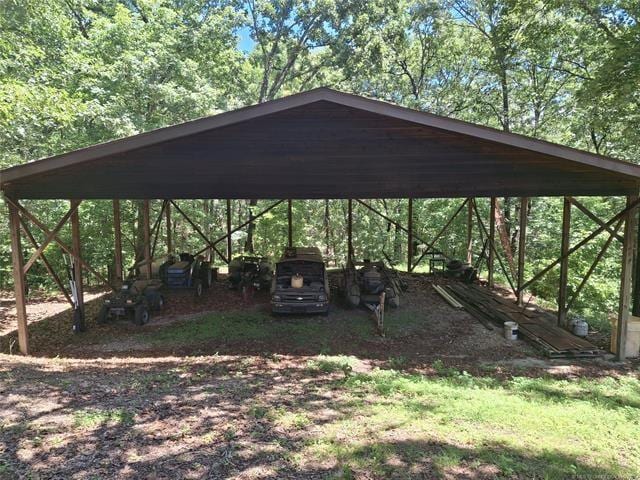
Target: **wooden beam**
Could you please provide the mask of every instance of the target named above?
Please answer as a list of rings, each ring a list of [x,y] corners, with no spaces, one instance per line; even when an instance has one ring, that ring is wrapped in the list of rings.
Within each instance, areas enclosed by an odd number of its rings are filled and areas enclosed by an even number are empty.
[[[75,260],[79,262],[84,268],[90,272],[104,284],[116,292],[116,289],[98,272],[80,258],[75,256],[72,248],[67,245],[56,235],[53,239],[66,254],[74,256]],[[17,209],[30,221],[43,231],[45,235],[49,233],[47,226],[17,202],[12,201],[9,197],[5,197],[6,202],[12,205]]]
[[[225,263],[229,263],[230,261],[216,246],[216,242],[212,242],[202,231],[199,226],[192,221],[189,217],[178,205],[174,200],[170,200],[170,202],[180,214],[191,226],[205,242],[207,246],[195,253],[195,257],[201,254],[207,250],[212,249],[220,256]],[[254,221],[256,217],[252,217],[250,221]],[[224,239],[226,236],[221,238]]]
[[[166,232],[166,238],[167,254],[173,254],[172,230],[171,209],[171,204],[168,199],[166,202],[165,214]]]
[[[489,244],[488,263],[488,287],[492,289],[495,285],[494,276],[495,252],[495,235],[496,213],[496,197],[491,197],[490,200],[489,230],[488,239]]]
[[[77,208],[80,202],[79,200],[70,200],[70,204],[72,208],[73,212],[71,216],[71,226],[72,242],[73,256],[78,259],[82,258],[80,227],[78,210]],[[81,314],[81,322],[79,326],[80,331],[85,331],[84,308],[84,294],[83,271],[82,264],[78,261],[74,261],[74,274],[76,286],[76,292],[78,304]]]
[[[467,258],[467,262],[470,266],[473,261],[473,210],[474,198],[469,198],[467,205],[467,237],[466,242]]]
[[[413,269],[412,261],[414,253],[413,246],[413,198],[408,198],[408,213],[407,228],[408,232],[407,255],[407,271],[412,273]]]
[[[593,221],[599,225],[604,227],[607,232],[611,233],[613,231],[611,227],[606,226],[604,221],[599,218],[585,206],[583,204],[573,197],[568,197],[571,203],[589,218]],[[623,241],[623,236],[616,234],[615,238],[622,243]]]
[[[571,204],[572,206],[571,197],[564,197],[563,208],[562,230],[561,237],[561,253],[560,272],[558,296],[558,317],[557,321],[559,326],[566,328],[568,326],[567,311],[568,311],[567,302],[568,265],[569,259],[568,253],[570,245]]]
[[[73,306],[73,302],[70,296],[60,278],[57,274],[48,260],[46,256],[43,251],[40,257],[44,264],[48,272],[54,280],[60,290],[65,297],[69,304]],[[30,230],[26,222],[20,217],[21,226],[24,232],[34,248],[38,249],[39,245],[38,245],[37,241]]]
[[[29,355],[29,342],[26,307],[26,279],[23,268],[23,261],[20,231],[20,221],[18,209],[10,200],[7,203],[9,210],[9,219],[13,272],[16,307],[18,336],[18,340],[20,352],[25,355]],[[14,201],[19,205],[18,200]]]
[[[45,239],[38,249],[34,252],[28,261],[24,266],[24,273],[26,274],[45,249],[66,223],[78,207],[80,202],[72,204],[72,206],[48,235],[46,235]]]
[[[232,255],[232,235],[231,237],[232,223],[231,215],[232,213],[231,204],[231,200],[227,198],[226,203],[226,224],[227,238],[226,236],[227,242],[227,264],[231,263]]]
[[[150,225],[150,200],[143,200],[143,247],[143,259],[146,272],[146,277],[151,280],[152,274],[151,251],[150,236],[151,238]]]
[[[567,256],[569,256],[601,233],[608,227],[612,225],[620,219],[625,217],[630,210],[636,208],[640,202],[637,198],[631,205],[627,205],[623,210],[619,212],[602,226],[599,227],[577,244],[570,248],[567,253]],[[543,276],[562,261],[563,255],[548,265],[537,273],[522,286],[526,288]],[[634,195],[630,198],[636,198]]]
[[[123,279],[122,243],[121,218],[121,211],[120,200],[114,198],[113,203],[113,220],[114,242],[114,251],[115,275],[120,283]]]
[[[224,235],[218,238],[212,242],[211,241],[212,245],[216,245],[227,238],[232,234],[240,230],[252,222],[263,216],[274,208],[283,203],[285,199],[277,201],[256,215],[251,217],[251,219],[238,226],[231,230],[231,232]],[[180,212],[184,217],[184,212],[182,212],[174,201],[170,201]],[[208,246],[195,254],[200,254],[210,247]],[[217,250],[216,250],[223,259],[225,257]]]
[[[153,239],[150,258],[153,260],[155,258],[155,254],[157,245],[160,235],[160,231],[162,222],[164,215],[165,209],[168,204],[168,200],[163,200],[160,211],[156,220],[151,230],[151,236]]]
[[[627,196],[627,209],[624,218],[625,223],[624,232],[624,239],[622,253],[622,265],[620,295],[617,327],[616,348],[616,356],[618,361],[624,361],[626,357],[626,345],[628,321],[630,315],[631,303],[632,276],[633,266],[633,256],[637,239],[636,235],[636,231],[638,219],[636,209],[638,196]]]
[[[414,267],[418,265],[429,251],[434,247],[437,242],[444,233],[453,222],[468,202],[468,199],[465,199],[452,216],[437,234],[431,242],[425,242],[420,239],[419,240],[427,245],[424,251],[418,259],[413,265]]]
[[[288,229],[288,246],[291,247],[293,246],[293,235],[292,214],[292,200],[288,198],[287,203],[287,207]]]
[[[494,242],[492,248],[495,257],[498,261],[498,263],[514,294],[517,295],[517,290],[514,284],[509,272],[505,266],[497,252]],[[483,222],[478,209],[474,203],[474,208],[476,216],[477,221],[480,227],[487,237],[488,235],[487,229]],[[497,207],[497,200],[496,205]]]
[[[519,306],[523,306],[523,298],[524,290],[523,286],[524,282],[524,275],[526,247],[526,233],[527,223],[528,197],[521,197],[520,202],[520,222],[518,244],[518,253],[517,301]]]
[[[352,260],[354,252],[353,251],[352,225],[353,223],[353,203],[352,199],[348,199],[347,225],[347,261]]]
[[[615,232],[617,232],[624,221],[621,219],[615,227],[613,231],[609,236],[595,258],[587,272],[576,289],[572,296],[567,303],[566,311],[570,310],[574,303],[577,298],[596,268],[600,261],[607,251],[611,243],[615,237]]]

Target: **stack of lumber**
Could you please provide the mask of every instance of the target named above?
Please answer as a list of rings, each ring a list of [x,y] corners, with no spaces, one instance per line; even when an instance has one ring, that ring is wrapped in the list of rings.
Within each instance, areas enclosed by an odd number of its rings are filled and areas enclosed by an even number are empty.
[[[444,288],[462,304],[466,310],[486,326],[491,322],[501,326],[507,321],[517,322],[519,326],[519,335],[539,348],[550,358],[561,358],[592,357],[601,356],[604,352],[586,340],[572,334],[564,329],[553,324],[556,319],[547,313],[530,308],[519,307],[511,300],[502,297],[482,287],[475,285],[458,283],[448,285]]]

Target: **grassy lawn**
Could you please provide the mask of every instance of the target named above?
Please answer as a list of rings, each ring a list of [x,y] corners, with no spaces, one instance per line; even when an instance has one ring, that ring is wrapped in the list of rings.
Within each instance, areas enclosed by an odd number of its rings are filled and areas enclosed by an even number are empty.
[[[418,375],[398,370],[371,368],[354,356],[320,356],[304,357],[275,355],[267,356],[224,356],[127,360],[27,360],[0,356],[0,390],[11,393],[0,398],[0,478],[115,478],[146,478],[157,473],[160,464],[167,478],[481,478],[640,478],[640,382],[635,374],[575,379],[498,375],[490,365],[477,377],[435,361],[429,375]]]
[[[552,478],[638,478],[640,474],[640,381],[632,377],[569,381],[550,378],[517,377],[502,381],[487,377],[480,378],[436,365],[437,377],[417,376],[382,370],[348,376],[339,383],[345,403],[353,413],[323,426],[297,458],[303,463],[308,458],[335,459],[346,472],[372,471],[384,478],[402,470],[410,478],[411,466],[429,461],[440,476],[466,471],[484,471],[497,477]],[[339,362],[336,368],[344,369],[344,363]]]

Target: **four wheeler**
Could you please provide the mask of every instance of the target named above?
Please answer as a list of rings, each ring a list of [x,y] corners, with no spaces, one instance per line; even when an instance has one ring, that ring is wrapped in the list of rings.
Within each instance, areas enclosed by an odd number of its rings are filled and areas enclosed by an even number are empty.
[[[272,282],[273,268],[267,257],[242,255],[235,258],[229,263],[229,271],[228,278],[230,283],[230,287],[234,289],[242,289],[245,287],[251,287],[260,290],[269,288]]]
[[[149,322],[151,310],[161,310],[164,305],[164,299],[159,290],[163,285],[157,280],[140,280],[130,276],[123,284],[120,290],[106,298],[103,305],[100,310],[97,319],[98,323],[106,323],[109,318],[130,317],[138,325],[143,325]]]
[[[165,286],[169,288],[193,288],[197,297],[201,296],[204,288],[211,287],[217,276],[217,270],[211,268],[210,262],[204,260],[202,256],[195,257],[188,253],[181,253],[178,260],[172,256],[164,263],[160,266],[159,273],[160,278]]]
[[[454,259],[449,261],[446,265],[445,275],[450,278],[454,278],[462,281],[466,283],[473,283],[477,278],[477,269],[473,266],[467,263],[462,262]]]
[[[385,293],[384,297],[387,303],[393,307],[397,308],[400,304],[400,294],[404,289],[396,271],[388,267],[382,262],[373,262],[367,259],[359,263],[350,259],[344,272],[344,288],[349,304],[355,307],[361,305],[366,306],[380,304],[381,293]]]
[[[319,249],[315,247],[304,248],[298,247],[287,247],[282,257],[276,266],[271,289],[272,297],[271,304],[273,313],[318,313],[327,314],[329,310],[329,288],[328,277],[323,259]]]

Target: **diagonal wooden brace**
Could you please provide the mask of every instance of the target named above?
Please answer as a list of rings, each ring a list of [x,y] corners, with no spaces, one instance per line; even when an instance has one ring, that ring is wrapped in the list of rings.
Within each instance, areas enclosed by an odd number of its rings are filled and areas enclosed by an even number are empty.
[[[33,265],[42,254],[46,248],[66,223],[74,212],[76,212],[81,202],[82,201],[78,201],[73,203],[71,207],[50,233],[46,235],[46,237],[42,244],[37,248],[23,268],[24,275],[28,272]]]
[[[41,254],[41,258],[49,274],[50,274],[70,305],[73,306],[73,302],[64,285],[43,252]],[[39,246],[35,238],[31,232],[21,215],[19,219],[23,230],[34,248],[38,250]]]
[[[56,235],[54,235],[53,239],[63,251],[74,258],[84,268],[91,273],[103,283],[114,291],[117,291],[103,276],[89,265],[83,260],[75,255],[74,254],[72,249],[68,246]],[[42,230],[47,236],[51,233],[45,225],[21,205],[6,197],[5,200],[17,209],[28,219]]]
[[[607,232],[614,234],[614,238],[623,243],[624,239],[620,234],[616,232],[610,227],[606,225],[604,221],[599,218],[585,206],[583,204],[573,197],[569,197],[570,202],[583,213],[592,220],[600,226],[604,227]]]
[[[226,256],[221,253],[215,245],[202,231],[180,208],[174,200],[170,200],[171,203],[175,208],[185,219],[200,236],[205,242],[208,246],[203,250],[196,252],[196,256],[201,254],[203,252],[208,248],[212,248],[223,260],[226,263],[228,263]]]

